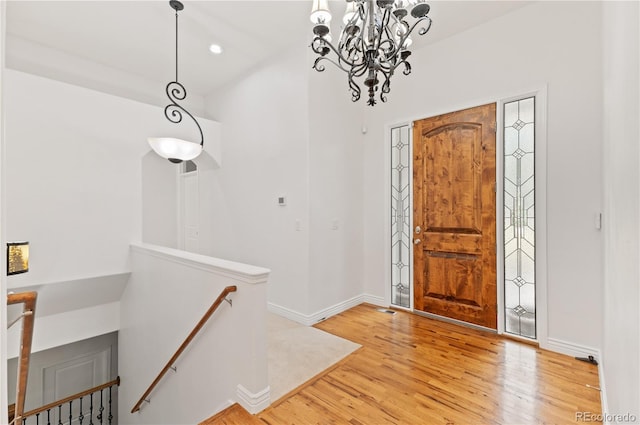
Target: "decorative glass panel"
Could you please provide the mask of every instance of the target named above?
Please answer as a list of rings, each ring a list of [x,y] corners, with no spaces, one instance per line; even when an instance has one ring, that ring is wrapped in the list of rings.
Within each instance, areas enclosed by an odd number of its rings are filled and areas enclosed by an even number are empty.
[[[410,268],[411,262],[410,251],[411,235],[409,215],[410,211],[410,166],[410,125],[391,128],[391,247],[392,267],[391,280],[392,284],[391,299],[392,304],[408,308],[410,307]]]
[[[505,328],[506,332],[530,338],[536,338],[535,288],[535,186],[534,167],[535,125],[535,97],[504,103],[504,215],[505,315]]]

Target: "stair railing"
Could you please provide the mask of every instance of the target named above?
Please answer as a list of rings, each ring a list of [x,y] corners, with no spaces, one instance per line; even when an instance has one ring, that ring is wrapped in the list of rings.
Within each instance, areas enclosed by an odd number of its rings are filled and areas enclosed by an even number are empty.
[[[206,323],[223,301],[227,301],[232,306],[232,300],[226,298],[230,293],[238,291],[236,286],[227,286],[221,293],[194,328],[160,372],[132,409],[131,414],[139,411],[143,402],[150,403],[149,396],[159,382],[170,369],[176,370],[174,366],[175,363],[179,357],[195,337],[198,332],[203,328]]]
[[[112,424],[114,418],[112,405],[115,398],[112,388],[120,385],[120,378],[118,378],[106,383],[32,410],[22,413],[21,422],[15,425],[26,425],[29,418],[35,418],[35,424],[60,424],[65,423],[82,425],[85,421],[90,424]]]
[[[20,348],[18,363],[16,398],[15,405],[13,411],[13,417],[9,419],[10,423],[20,423],[23,417],[28,376],[32,342],[33,338],[37,292],[31,291],[19,293],[11,293],[7,295],[7,305],[23,304],[23,310],[20,316],[7,327],[9,327],[16,323],[18,320],[23,319]]]

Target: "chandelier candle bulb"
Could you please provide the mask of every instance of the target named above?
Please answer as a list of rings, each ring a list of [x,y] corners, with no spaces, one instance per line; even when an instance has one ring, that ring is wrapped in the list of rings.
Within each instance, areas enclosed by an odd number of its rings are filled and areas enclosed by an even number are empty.
[[[312,51],[318,55],[312,67],[319,72],[325,71],[324,61],[328,61],[347,74],[349,88],[354,102],[360,100],[362,89],[357,80],[364,77],[363,83],[368,89],[368,104],[373,106],[377,103],[376,93],[382,102],[386,102],[390,88],[391,78],[398,67],[403,66],[403,75],[409,75],[412,69],[407,59],[411,53],[408,49],[412,43],[411,34],[418,27],[418,35],[425,35],[429,30],[433,21],[427,16],[431,7],[423,0],[347,0],[347,6],[342,21],[343,25],[337,44],[332,44],[330,29],[331,14],[327,0],[314,0],[310,17],[311,21],[314,25],[313,30],[314,37],[311,44]],[[412,22],[405,20],[409,15],[409,8]]]

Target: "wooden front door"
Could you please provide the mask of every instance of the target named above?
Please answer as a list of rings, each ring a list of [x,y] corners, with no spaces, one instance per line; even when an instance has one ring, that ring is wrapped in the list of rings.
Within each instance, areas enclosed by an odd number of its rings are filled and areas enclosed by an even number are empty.
[[[496,239],[496,203],[495,192],[496,170],[496,104],[490,104],[425,119],[415,122],[413,131],[414,157],[414,308],[419,310],[495,329],[497,324]]]

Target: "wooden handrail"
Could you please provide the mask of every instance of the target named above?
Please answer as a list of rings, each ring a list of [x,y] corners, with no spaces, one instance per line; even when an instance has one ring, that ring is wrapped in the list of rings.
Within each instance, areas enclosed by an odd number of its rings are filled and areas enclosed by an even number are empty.
[[[23,419],[40,413],[45,411],[67,403],[74,400],[78,399],[115,385],[120,386],[120,379],[118,376],[117,378],[104,384],[95,387],[54,402],[48,404],[39,408],[28,411],[23,414]]]
[[[206,323],[219,306],[225,299],[228,294],[238,291],[236,286],[227,286],[221,293],[181,345],[138,401],[132,409],[130,413],[134,413],[139,410],[142,404],[162,378],[174,364],[178,358]]]
[[[23,417],[30,358],[34,327],[37,292],[33,291],[7,295],[7,305],[24,303],[22,315],[23,321],[21,340],[21,347],[19,355],[18,365],[16,398],[13,422],[20,423]]]

